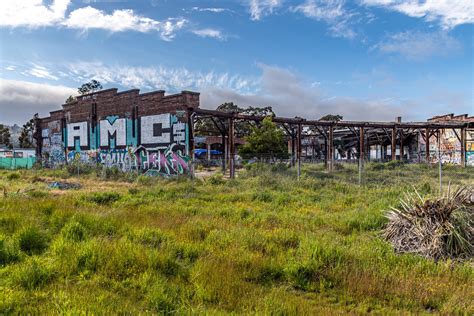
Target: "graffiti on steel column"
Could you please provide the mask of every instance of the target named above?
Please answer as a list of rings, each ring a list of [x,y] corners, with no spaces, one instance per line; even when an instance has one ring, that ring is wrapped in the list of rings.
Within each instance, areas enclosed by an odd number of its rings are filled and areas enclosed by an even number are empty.
[[[117,167],[124,171],[139,170],[150,170],[154,173],[170,175],[178,175],[188,172],[188,136],[187,125],[179,120],[177,116],[167,113],[156,115],[144,116],[137,119],[123,118],[116,116],[108,116],[94,124],[89,121],[77,122],[64,124],[62,129],[60,121],[54,121],[49,123],[47,128],[42,129],[43,145],[42,153],[49,166],[54,166],[67,162],[71,163],[75,162],[101,164],[107,167]]]

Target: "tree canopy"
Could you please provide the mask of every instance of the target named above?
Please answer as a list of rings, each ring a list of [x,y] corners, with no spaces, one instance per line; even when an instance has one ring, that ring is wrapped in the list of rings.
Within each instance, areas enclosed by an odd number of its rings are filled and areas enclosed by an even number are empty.
[[[11,140],[11,135],[8,127],[1,124],[0,125],[0,144],[4,145],[8,147],[12,147]]]
[[[78,92],[80,95],[84,95],[86,94],[95,92],[100,90],[103,88],[100,82],[94,79],[92,79],[92,80],[88,82],[83,84],[82,86],[78,88]]]
[[[228,102],[220,105],[215,109],[218,111],[232,113],[238,113],[243,115],[264,116],[275,116],[275,115],[271,107],[252,107],[242,108],[232,102]],[[202,135],[219,135],[220,132],[216,125],[211,118],[201,118],[196,124],[195,129],[197,134]],[[251,128],[253,123],[246,121],[235,121],[235,132],[237,136],[241,137],[246,136],[250,134],[252,130]],[[226,120],[221,127],[227,130],[228,126]]]
[[[242,157],[247,158],[257,157],[260,158],[288,158],[288,149],[284,133],[272,120],[271,117],[267,117],[261,122],[260,126],[251,126],[251,133],[246,138],[246,143],[240,148],[239,153]]]
[[[30,148],[34,147],[33,134],[35,130],[35,119],[33,118],[27,122],[23,125],[20,136],[19,137],[19,144],[21,148]]]

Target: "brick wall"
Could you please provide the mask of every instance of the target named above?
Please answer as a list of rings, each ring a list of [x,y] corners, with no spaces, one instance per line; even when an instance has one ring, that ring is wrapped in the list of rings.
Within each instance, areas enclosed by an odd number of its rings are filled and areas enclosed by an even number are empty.
[[[186,172],[189,155],[189,130],[187,108],[199,108],[199,93],[184,91],[178,94],[168,95],[162,90],[142,94],[136,89],[120,92],[113,88],[77,97],[76,101],[63,105],[61,110],[50,112],[50,116],[38,119],[37,123],[38,129],[37,133],[38,153],[45,165],[52,166],[75,162],[98,163],[123,169],[141,169],[153,172],[172,174]]]

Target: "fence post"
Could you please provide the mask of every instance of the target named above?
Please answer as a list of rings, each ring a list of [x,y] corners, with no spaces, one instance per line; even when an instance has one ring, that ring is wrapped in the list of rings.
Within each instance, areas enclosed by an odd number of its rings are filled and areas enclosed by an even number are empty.
[[[358,180],[360,186],[362,182],[362,175],[364,159],[364,128],[362,127],[360,127],[359,146],[359,178]]]
[[[297,153],[298,167],[297,174],[298,180],[300,179],[301,175],[301,152],[302,148],[301,143],[301,138],[302,128],[301,123],[298,123],[297,136]]]

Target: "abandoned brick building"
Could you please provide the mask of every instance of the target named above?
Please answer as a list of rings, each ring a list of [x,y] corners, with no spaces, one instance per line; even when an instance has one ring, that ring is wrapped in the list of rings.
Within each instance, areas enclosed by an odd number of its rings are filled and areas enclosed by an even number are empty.
[[[114,88],[80,96],[73,102],[62,105],[62,109],[51,112],[49,117],[37,118],[37,155],[47,167],[74,161],[101,163],[107,166],[116,166],[124,170],[138,169],[145,170],[152,169],[160,173],[173,174],[185,173],[188,167],[187,161],[190,155],[189,137],[190,133],[188,108],[199,108],[199,93],[184,91],[178,94],[168,95],[162,90],[141,94],[138,89],[119,92]]]

